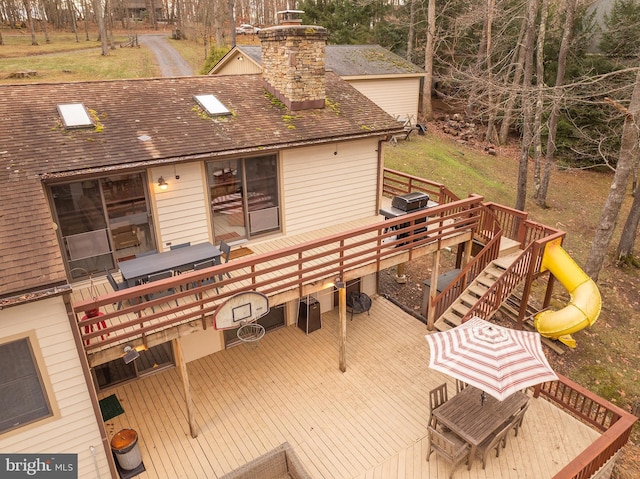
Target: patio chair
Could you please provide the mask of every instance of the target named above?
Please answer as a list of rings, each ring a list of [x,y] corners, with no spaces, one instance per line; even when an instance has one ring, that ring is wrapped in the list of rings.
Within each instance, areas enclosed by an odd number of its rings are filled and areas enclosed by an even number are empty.
[[[446,433],[439,431],[432,427],[428,426],[429,445],[426,459],[429,463],[430,455],[434,452],[451,464],[451,469],[449,475],[449,479],[451,479],[456,468],[461,464],[465,464],[469,461],[470,453],[470,445],[466,443],[452,432]]]
[[[518,431],[522,424],[524,416],[529,406],[529,403],[526,403],[513,417],[510,423],[510,428],[514,430],[516,436],[518,435]]]
[[[483,470],[486,466],[486,460],[490,452],[494,450],[496,451],[496,457],[499,457],[500,449],[506,447],[507,436],[511,428],[511,424],[509,423],[497,432],[488,437],[488,438],[476,447],[476,456],[482,459]]]
[[[437,424],[436,418],[432,414],[435,409],[439,407],[447,401],[448,401],[448,393],[447,384],[443,382],[443,384],[433,389],[429,392],[430,408],[431,413],[430,426],[431,427],[435,428]]]
[[[224,256],[224,262],[225,264],[229,262],[230,258],[231,250],[231,246],[227,244],[224,240],[221,240],[219,248],[222,253]],[[231,277],[230,273],[227,272],[226,274],[228,278],[232,278]],[[219,278],[221,280],[223,279],[223,275],[220,275]]]
[[[126,289],[128,286],[126,282],[118,282],[113,276],[106,266],[105,269],[106,276],[114,292],[120,291]],[[122,302],[121,300],[118,304],[117,308],[119,311],[122,307]]]
[[[209,268],[215,265],[215,259],[211,259],[201,262],[193,264],[193,270],[197,271]],[[215,283],[215,276],[211,276],[211,277],[203,279],[204,280],[195,281],[189,284],[187,288],[194,288],[200,286],[200,285],[213,284]],[[216,292],[219,293],[217,286],[216,288]],[[199,299],[197,294],[196,296],[196,300]]]
[[[460,392],[468,386],[468,384],[461,380],[457,379],[456,380],[456,393],[458,393]]]
[[[150,274],[147,279],[147,283],[151,283],[157,281],[173,277],[173,271],[168,270],[157,273]],[[177,293],[175,288],[172,287],[165,290],[159,291],[152,293],[146,294],[145,298],[147,301]],[[176,306],[180,305],[176,299]],[[151,306],[152,311],[155,312],[153,306]]]
[[[183,243],[174,245],[170,245],[170,250],[174,250],[177,249],[191,246],[191,244],[190,242],[187,242]]]

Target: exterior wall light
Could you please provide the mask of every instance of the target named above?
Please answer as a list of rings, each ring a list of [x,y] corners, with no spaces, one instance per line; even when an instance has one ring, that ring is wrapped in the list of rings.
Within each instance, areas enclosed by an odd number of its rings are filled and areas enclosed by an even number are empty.
[[[168,188],[168,184],[167,183],[161,175],[158,180],[158,187],[162,190],[164,191],[165,190]]]

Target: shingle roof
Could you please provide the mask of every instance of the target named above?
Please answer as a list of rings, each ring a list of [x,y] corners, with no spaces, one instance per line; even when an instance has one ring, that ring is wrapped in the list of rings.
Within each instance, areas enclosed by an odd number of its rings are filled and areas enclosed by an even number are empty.
[[[424,75],[425,71],[421,68],[386,49],[378,45],[327,45],[325,51],[327,68],[342,77],[404,75],[410,74],[419,75]],[[255,46],[237,45],[236,48],[241,51],[259,65],[261,65],[261,46]]]
[[[290,112],[265,92],[261,75],[219,76],[0,86],[0,243],[0,296],[67,281],[52,220],[41,180],[64,174],[73,175],[111,169],[253,151],[367,136],[383,135],[399,131],[397,122],[373,103],[335,75],[327,72],[326,94],[329,106],[324,109]],[[99,128],[84,130],[67,130],[62,126],[56,104],[82,102],[98,120]],[[191,96],[206,93],[215,94],[234,115],[216,119],[202,115]]]

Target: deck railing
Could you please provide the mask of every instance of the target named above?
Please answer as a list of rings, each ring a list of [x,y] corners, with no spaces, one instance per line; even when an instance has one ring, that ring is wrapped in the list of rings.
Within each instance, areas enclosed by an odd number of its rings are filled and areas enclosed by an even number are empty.
[[[553,479],[587,479],[591,477],[615,455],[628,441],[633,425],[637,421],[637,417],[623,410],[567,378],[558,373],[559,380],[538,385],[534,390],[534,397],[543,396],[604,433],[553,477]]]
[[[258,291],[271,297],[293,291],[299,298],[308,287],[323,287],[323,282],[331,281],[339,276],[346,280],[351,279],[348,272],[367,267],[374,273],[384,267],[382,262],[394,256],[408,253],[409,260],[418,248],[428,247],[436,248],[444,242],[454,242],[462,235],[477,227],[482,215],[482,196],[471,197],[323,238],[267,253],[240,258],[205,270],[184,273],[167,279],[130,288],[74,304],[73,309],[79,319],[88,310],[99,308],[106,310],[101,316],[84,320],[79,326],[87,351],[133,339],[138,339],[158,330],[193,321],[201,321],[206,328],[205,318],[211,316],[220,304],[234,294],[244,291]],[[142,299],[153,293],[163,292],[172,288],[175,292],[147,302]],[[223,280],[197,287],[198,282],[214,276]],[[160,304],[172,303],[169,312],[159,311]],[[107,307],[121,302],[126,306],[120,310]],[[98,330],[96,325],[104,321],[108,324],[106,329]]]
[[[413,192],[420,192],[427,193],[431,200],[438,202],[440,204],[444,204],[459,200],[460,199],[441,183],[434,182],[398,171],[384,168],[383,177],[383,194],[389,196],[394,196],[401,195]]]

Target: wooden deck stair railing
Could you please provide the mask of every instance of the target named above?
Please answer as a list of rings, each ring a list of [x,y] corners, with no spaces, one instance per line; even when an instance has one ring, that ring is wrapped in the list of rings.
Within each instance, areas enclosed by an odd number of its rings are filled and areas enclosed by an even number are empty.
[[[540,263],[545,244],[559,237],[564,237],[565,233],[541,224],[528,220],[526,213],[493,203],[488,203],[484,205],[492,211],[501,228],[507,238],[516,240],[525,247],[518,257],[499,260],[495,255],[491,262],[485,262],[482,271],[471,270],[471,274],[463,270],[457,278],[434,299],[434,305],[436,309],[435,326],[438,330],[446,330],[458,325],[475,315],[488,320],[524,281],[523,305],[526,305],[533,281],[540,273]],[[496,247],[490,240],[477,256],[483,255],[485,249]],[[520,328],[524,319],[524,306],[519,315],[518,322]]]
[[[486,238],[490,238],[486,243],[485,247],[467,264],[453,281],[437,295],[433,299],[432,303],[429,307],[429,313],[426,317],[436,319],[434,326],[442,331],[457,326],[460,322],[455,323],[454,315],[456,314],[450,311],[452,307],[460,298],[469,284],[475,282],[478,277],[498,256],[500,252],[500,242],[502,235],[502,231],[497,222],[493,222],[493,229],[486,229],[486,220],[481,222],[482,234]],[[447,326],[448,319],[454,323]],[[485,217],[487,210],[483,210],[483,217]],[[488,230],[492,233],[487,234]]]

